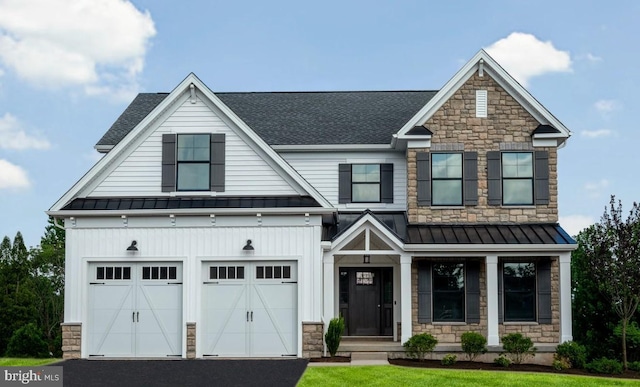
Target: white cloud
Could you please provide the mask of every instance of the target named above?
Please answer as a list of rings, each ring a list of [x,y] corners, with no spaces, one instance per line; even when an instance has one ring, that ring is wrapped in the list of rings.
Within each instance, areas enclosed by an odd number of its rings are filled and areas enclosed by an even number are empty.
[[[22,168],[7,161],[0,158],[0,189],[5,189],[28,188],[30,184],[27,174]]]
[[[599,62],[603,60],[602,57],[599,57],[590,53],[587,53],[586,56],[585,56],[588,61],[593,62]]]
[[[595,223],[595,220],[591,217],[583,215],[570,215],[566,216],[560,216],[559,221],[560,225],[564,228],[567,233],[572,236],[576,236],[579,232],[586,228]]]
[[[568,72],[572,71],[572,64],[569,52],[556,49],[550,41],[544,42],[540,40],[533,35],[519,32],[513,32],[507,37],[499,40],[485,49],[502,67],[522,85],[526,87],[529,80],[533,77],[552,72]]]
[[[619,108],[619,105],[617,101],[613,100],[610,100],[603,99],[596,101],[594,104],[594,108],[599,112],[603,114],[607,114],[610,113]]]
[[[45,139],[28,134],[23,130],[19,121],[14,116],[9,113],[5,113],[4,116],[0,117],[0,149],[7,149],[21,150],[30,149],[47,149],[50,147],[50,143]]]
[[[608,129],[600,129],[598,130],[585,130],[580,132],[581,135],[588,138],[600,138],[612,136],[614,132]]]
[[[602,196],[606,188],[609,187],[609,181],[606,179],[602,179],[595,182],[588,182],[584,185],[584,189],[591,198],[597,198]]]
[[[137,75],[142,71],[149,41],[156,33],[153,21],[148,12],[141,12],[128,0],[5,0],[0,3],[0,60],[21,78],[36,86],[52,88],[75,86],[98,88],[121,88],[125,85],[135,84]]]

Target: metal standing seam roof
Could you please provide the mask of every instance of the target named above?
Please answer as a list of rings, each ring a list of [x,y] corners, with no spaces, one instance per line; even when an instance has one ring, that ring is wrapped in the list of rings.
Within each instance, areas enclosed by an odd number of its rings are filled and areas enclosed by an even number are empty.
[[[258,92],[214,93],[269,145],[319,145],[342,144],[390,144],[393,135],[435,95],[438,91],[339,91],[335,92]],[[111,146],[116,144],[169,95],[164,93],[140,93],[136,97],[98,142],[96,146]]]
[[[232,208],[279,208],[302,207],[320,207],[319,203],[314,199],[308,196],[284,196],[280,197],[183,197],[133,198],[76,198],[65,206],[62,210],[104,210],[108,211],[135,210],[183,209],[209,209]]]
[[[405,212],[378,212],[366,211],[357,213],[338,213],[337,217],[331,221],[327,221],[324,225],[323,240],[332,240],[344,232],[363,216],[368,213],[375,217],[407,244],[525,244],[573,244],[577,243],[556,223],[506,224],[409,224]]]

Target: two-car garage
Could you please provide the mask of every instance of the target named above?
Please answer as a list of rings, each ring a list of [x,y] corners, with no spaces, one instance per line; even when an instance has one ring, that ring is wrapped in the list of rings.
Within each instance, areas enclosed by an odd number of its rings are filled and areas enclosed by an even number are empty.
[[[201,301],[197,331],[199,353],[204,357],[276,357],[297,355],[298,324],[297,265],[295,261],[217,262],[202,263]],[[182,262],[93,262],[88,267],[89,286],[88,301],[87,356],[92,357],[183,357],[184,305],[196,299],[195,295],[183,295],[183,266]]]

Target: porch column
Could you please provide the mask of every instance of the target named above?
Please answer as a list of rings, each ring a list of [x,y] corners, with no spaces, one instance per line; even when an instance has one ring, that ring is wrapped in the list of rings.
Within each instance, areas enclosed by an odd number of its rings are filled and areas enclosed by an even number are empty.
[[[560,294],[559,298],[560,304],[560,342],[563,342],[572,340],[572,320],[571,297],[571,269],[570,265],[571,259],[571,255],[568,251],[560,254],[559,259],[559,286]]]
[[[498,259],[497,255],[488,255],[486,258],[486,276],[487,298],[487,344],[490,346],[498,346],[499,342],[498,299]]]
[[[334,298],[334,255],[329,253],[324,253],[323,256],[323,309],[324,331],[326,332],[330,320],[335,317]]]
[[[400,276],[401,326],[401,343],[408,341],[412,335],[412,297],[411,274],[411,265],[412,257],[409,255],[400,255]]]

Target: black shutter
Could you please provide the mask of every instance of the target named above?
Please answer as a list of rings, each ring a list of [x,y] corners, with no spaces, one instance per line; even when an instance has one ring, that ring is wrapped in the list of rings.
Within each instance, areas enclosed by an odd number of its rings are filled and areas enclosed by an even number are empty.
[[[381,203],[393,203],[393,190],[394,186],[393,177],[393,164],[392,163],[388,164],[380,164],[381,176]]]
[[[225,192],[225,133],[216,133],[211,135],[210,150],[211,154],[210,161],[210,187],[211,191],[220,192]]]
[[[351,164],[339,164],[339,203],[351,203]]]
[[[504,322],[503,297],[503,263],[499,261],[498,262],[498,320],[499,324]]]
[[[550,199],[549,188],[549,174],[548,151],[535,151],[535,205],[541,205],[548,204]]]
[[[502,205],[501,176],[501,152],[497,151],[491,151],[487,153],[487,168],[488,190],[488,205]]]
[[[477,261],[467,261],[466,268],[466,281],[465,285],[466,291],[466,322],[469,324],[476,324],[480,323],[480,263]]]
[[[162,150],[161,173],[161,192],[172,192],[176,190],[176,144],[177,134],[162,134]]]
[[[552,324],[551,301],[551,263],[550,259],[543,259],[537,263],[537,277],[538,299],[538,324]]]
[[[432,323],[431,302],[431,263],[429,262],[423,261],[418,263],[418,323]]]
[[[463,173],[464,171],[464,205],[478,205],[478,175],[477,152],[464,152],[463,156],[464,160]]]
[[[417,201],[419,206],[431,206],[431,188],[430,173],[429,152],[419,152],[416,154],[417,180]]]

